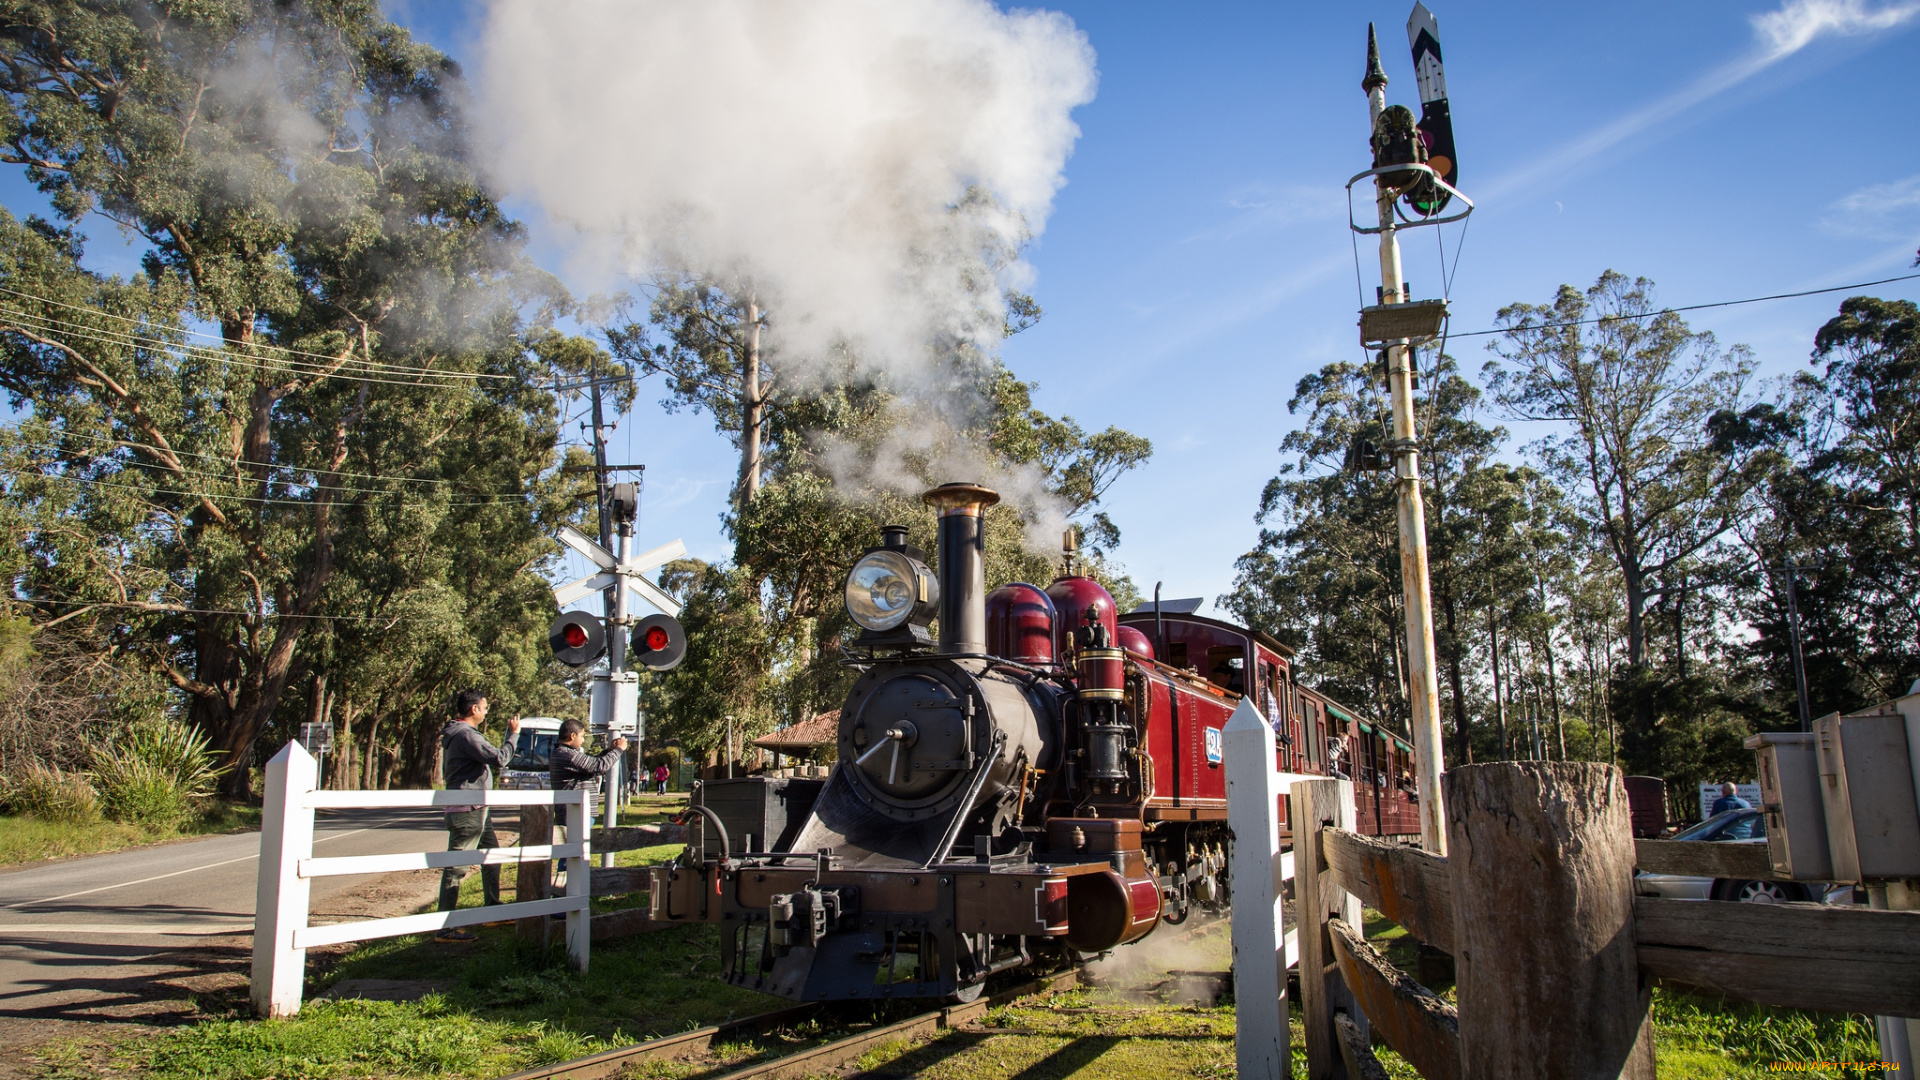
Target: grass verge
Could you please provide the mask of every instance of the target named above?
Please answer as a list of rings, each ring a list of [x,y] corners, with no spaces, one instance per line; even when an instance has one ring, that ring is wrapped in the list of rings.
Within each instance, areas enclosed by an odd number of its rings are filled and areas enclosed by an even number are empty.
[[[1878,1047],[1872,1018],[1858,1015],[1820,1013],[1758,1005],[1676,985],[1655,984],[1652,1000],[1657,1069],[1660,1080],[1753,1080],[1777,1074],[1768,1069],[1773,1062],[1878,1061]],[[1399,927],[1369,908],[1365,913],[1366,936],[1398,969],[1415,975],[1415,942]],[[1451,1003],[1457,998],[1452,983],[1430,987]]]
[[[711,927],[686,925],[595,946],[589,974],[572,973],[559,949],[541,949],[516,941],[510,929],[485,930],[478,944],[438,945],[421,936],[373,942],[349,954],[325,977],[311,981],[309,1000],[297,1017],[263,1022],[246,1016],[244,998],[202,1003],[203,1017],[191,1025],[112,1046],[62,1044],[40,1052],[40,1080],[59,1080],[78,1075],[146,1080],[342,1080],[367,1077],[497,1076],[777,1007],[784,1003],[719,982],[716,933]],[[443,989],[414,1002],[314,999],[313,995],[344,979],[402,980],[435,984]]]
[[[56,822],[23,815],[0,814],[0,866],[107,852],[184,837],[258,829],[261,811],[256,807],[211,800],[188,820],[174,827],[154,827],[101,820],[85,823]]]

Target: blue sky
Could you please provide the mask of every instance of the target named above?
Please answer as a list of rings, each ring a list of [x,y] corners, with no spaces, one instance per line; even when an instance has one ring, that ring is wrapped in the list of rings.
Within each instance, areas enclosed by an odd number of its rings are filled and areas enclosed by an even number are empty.
[[[1167,596],[1217,595],[1230,588],[1234,560],[1254,543],[1257,494],[1281,463],[1277,444],[1296,421],[1284,408],[1297,380],[1330,360],[1355,358],[1356,279],[1340,185],[1368,165],[1366,101],[1360,89],[1367,21],[1379,24],[1392,101],[1418,106],[1403,28],[1411,3],[1165,5],[1104,0],[1056,5],[1086,33],[1099,61],[1098,97],[1074,114],[1083,131],[1049,222],[1029,255],[1045,320],[1007,345],[1011,368],[1042,386],[1036,404],[1095,429],[1115,423],[1153,439],[1155,459],[1114,486],[1106,506],[1125,534],[1118,556],[1145,590],[1163,579]],[[1477,200],[1451,292],[1455,331],[1488,328],[1503,303],[1547,300],[1561,282],[1587,286],[1607,267],[1656,280],[1659,301],[1679,305],[1830,286],[1908,273],[1920,240],[1920,145],[1914,141],[1911,103],[1920,97],[1920,3],[1832,0],[1600,4],[1432,2],[1442,33],[1464,191]],[[683,536],[694,554],[718,560],[729,548],[718,526],[736,459],[703,416],[663,414],[651,388],[615,435],[612,457],[649,463],[640,547]],[[1814,332],[1841,299],[1833,295],[1696,313],[1692,325],[1753,348],[1765,376],[1804,366]],[[420,37],[462,57],[481,6],[460,0],[407,0],[388,9]],[[1431,229],[1407,234],[1407,275],[1417,299],[1439,295],[1441,278]],[[15,174],[0,177],[0,201],[21,214],[39,205]],[[1359,266],[1367,297],[1377,282],[1377,262],[1362,240]],[[1452,349],[1471,375],[1486,358],[1477,340]],[[92,224],[98,261],[112,260],[110,226]],[[1920,281],[1875,289],[1884,296],[1920,299]]]

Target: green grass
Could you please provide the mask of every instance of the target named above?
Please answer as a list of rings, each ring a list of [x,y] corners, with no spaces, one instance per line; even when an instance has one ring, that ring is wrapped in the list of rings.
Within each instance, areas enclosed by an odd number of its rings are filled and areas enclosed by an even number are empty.
[[[176,827],[159,827],[118,823],[102,820],[85,823],[53,822],[22,815],[0,814],[0,866],[82,855],[102,853],[182,837],[241,831],[258,828],[260,816],[259,808],[214,801]]]
[[[1751,1004],[1681,987],[1656,984],[1652,1000],[1657,1068],[1661,1080],[1752,1080],[1777,1074],[1767,1070],[1772,1061],[1878,1061],[1878,1045],[1871,1017],[1810,1012]],[[1404,930],[1370,908],[1365,913],[1365,934],[1403,972],[1415,975],[1415,943]],[[1405,1065],[1383,1048],[1379,1053],[1391,1076]],[[1431,988],[1451,1003],[1456,997],[1451,982]]]
[[[782,1002],[723,984],[717,978],[717,935],[711,927],[686,925],[594,946],[590,973],[580,975],[566,968],[563,953],[520,944],[509,929],[483,931],[479,944],[437,946],[421,936],[372,942],[348,955],[322,979],[310,980],[308,1001],[296,1018],[268,1021],[250,1019],[243,996],[203,1002],[200,1022],[115,1046],[62,1044],[40,1051],[40,1080],[63,1080],[70,1076],[136,1077],[145,1080],[322,1080],[369,1077],[496,1076],[778,1007]],[[447,989],[413,1003],[315,999],[324,986],[342,979],[394,979],[436,982]]]
[[[1778,1075],[1767,1070],[1773,1061],[1876,1061],[1880,1057],[1872,1019],[1862,1016],[1805,1012],[1734,1001],[1677,987],[1656,986],[1653,999],[1657,1059],[1662,1080],[1741,1080]]]

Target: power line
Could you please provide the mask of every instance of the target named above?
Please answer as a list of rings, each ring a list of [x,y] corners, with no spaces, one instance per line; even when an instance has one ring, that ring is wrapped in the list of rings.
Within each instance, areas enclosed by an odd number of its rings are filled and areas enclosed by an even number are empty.
[[[1665,314],[1741,305],[1792,298],[1797,298],[1866,288],[1920,278],[1920,274],[1910,274],[1863,283],[1726,301],[1674,307],[1639,314],[1607,315],[1565,322],[1548,323],[1535,326],[1500,328],[1450,334],[1454,338],[1484,336],[1507,333],[1517,330],[1535,331],[1550,330],[1609,321],[1650,318]]]
[[[235,502],[305,506],[315,505],[314,500],[281,498],[269,496],[235,495],[157,487],[151,488],[98,478],[83,477],[62,473],[35,471],[30,474],[21,470],[0,469],[13,475],[15,479],[23,479],[30,475],[35,478],[66,481],[130,491],[146,495],[165,495]],[[497,498],[449,499],[444,506],[475,506],[498,505],[532,500],[531,494],[515,497],[504,496]],[[404,498],[402,492],[375,491],[371,493]]]
[[[153,445],[75,432],[62,432],[60,436],[110,444],[114,448],[129,448],[231,464],[236,468],[262,468],[298,474],[327,475],[344,478],[427,484],[451,485],[459,482],[441,478],[410,477],[326,470],[312,467],[259,463],[185,451],[170,451]],[[224,474],[187,470],[176,471],[157,463],[132,460],[124,464],[160,470],[176,475],[195,476],[216,480],[229,480],[235,478]],[[58,453],[64,449],[56,443],[23,438],[19,441],[21,445]],[[508,491],[473,491],[459,492],[467,495],[511,498],[528,494],[521,490]],[[386,489],[332,486],[335,491],[377,494],[392,494]],[[313,487],[319,484],[290,484],[289,486]]]
[[[102,309],[72,304],[1,286],[0,292],[53,306],[141,326],[152,326],[150,321],[115,314]],[[341,362],[337,356],[271,344],[253,343],[247,348],[272,350],[292,356],[310,357],[331,364]],[[426,368],[410,368],[403,365],[374,365],[370,359],[358,362],[369,366],[369,370],[384,370],[394,373],[421,373],[446,374]],[[230,345],[223,336],[181,327],[180,333],[220,341],[224,347]],[[463,377],[511,379],[516,376],[483,373]]]
[[[160,338],[103,330],[82,324],[0,306],[0,315],[10,316],[19,324],[15,332],[35,331],[130,348],[147,348],[159,351],[175,351],[216,364],[263,371],[279,371],[282,367],[266,362],[252,363],[221,350],[172,342]],[[390,385],[417,387],[447,387],[468,385],[480,375],[429,369],[411,369],[422,373],[419,379],[388,379],[357,373],[361,367],[346,371],[321,369],[307,361],[286,361],[283,369],[295,375]],[[486,375],[490,378],[509,378],[513,376]],[[375,367],[364,370],[391,370]]]
[[[296,619],[344,622],[389,623],[424,621],[438,621],[422,616],[379,616],[312,614],[295,614],[279,612],[257,612],[240,609],[202,609],[160,604],[148,604],[117,602],[96,602],[73,600],[55,600],[27,597],[12,597],[15,601],[40,605],[55,604],[71,605],[79,610],[67,616],[94,609],[145,611],[152,614],[193,614],[275,619]]]

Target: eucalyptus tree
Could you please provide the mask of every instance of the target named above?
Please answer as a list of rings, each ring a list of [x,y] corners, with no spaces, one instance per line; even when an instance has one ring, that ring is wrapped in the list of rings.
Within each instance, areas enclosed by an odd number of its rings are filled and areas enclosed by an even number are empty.
[[[1635,681],[1627,747],[1632,765],[1651,764],[1659,759],[1647,650],[1649,605],[1680,583],[1671,575],[1725,536],[1741,518],[1755,477],[1749,458],[1713,438],[1708,421],[1723,411],[1740,409],[1752,364],[1746,348],[1720,349],[1711,334],[1693,332],[1677,314],[1654,306],[1650,282],[1608,271],[1584,292],[1564,284],[1548,304],[1515,303],[1498,312],[1503,335],[1489,346],[1499,357],[1485,366],[1494,399],[1515,419],[1554,423],[1559,429],[1533,446],[1549,474],[1561,482],[1574,509],[1595,529],[1618,567],[1625,601],[1628,676]]]
[[[1765,709],[1776,723],[1789,723],[1797,711],[1792,641],[1799,634],[1811,716],[1850,709],[1903,694],[1920,674],[1920,456],[1913,445],[1920,428],[1920,309],[1910,302],[1853,297],[1815,335],[1812,371],[1799,374],[1778,400],[1718,418],[1717,432],[1722,441],[1750,448],[1769,465],[1756,492],[1756,511],[1740,530],[1750,559],[1737,576],[1740,616],[1758,632],[1749,650],[1772,688]]]
[[[1302,378],[1288,404],[1289,412],[1307,411],[1304,424],[1284,437],[1279,451],[1293,456],[1263,488],[1255,517],[1262,526],[1256,547],[1239,560],[1234,590],[1221,601],[1249,626],[1269,632],[1299,652],[1302,669],[1312,672],[1318,688],[1383,721],[1405,715],[1408,699],[1399,670],[1404,633],[1393,488],[1372,474],[1343,467],[1357,438],[1382,443],[1387,425],[1372,373],[1366,365],[1335,361]]]
[[[67,224],[0,222],[0,385],[30,413],[35,470],[16,479],[8,497],[32,503],[35,516],[22,588],[49,613],[114,612],[119,646],[142,655],[181,692],[228,765],[241,765],[295,673],[302,641],[322,615],[346,533],[382,513],[411,535],[434,533],[445,513],[499,501],[502,512],[528,517],[526,479],[552,447],[552,399],[526,389],[535,362],[518,341],[518,311],[560,294],[524,267],[520,232],[475,177],[454,103],[455,65],[361,3],[216,0],[197,4],[37,2],[8,2],[0,79],[0,160],[22,167]],[[95,214],[146,244],[143,273],[126,281],[87,271],[74,227]],[[244,766],[227,774],[229,793],[247,786]],[[480,452],[499,439],[513,445],[504,455]]]

